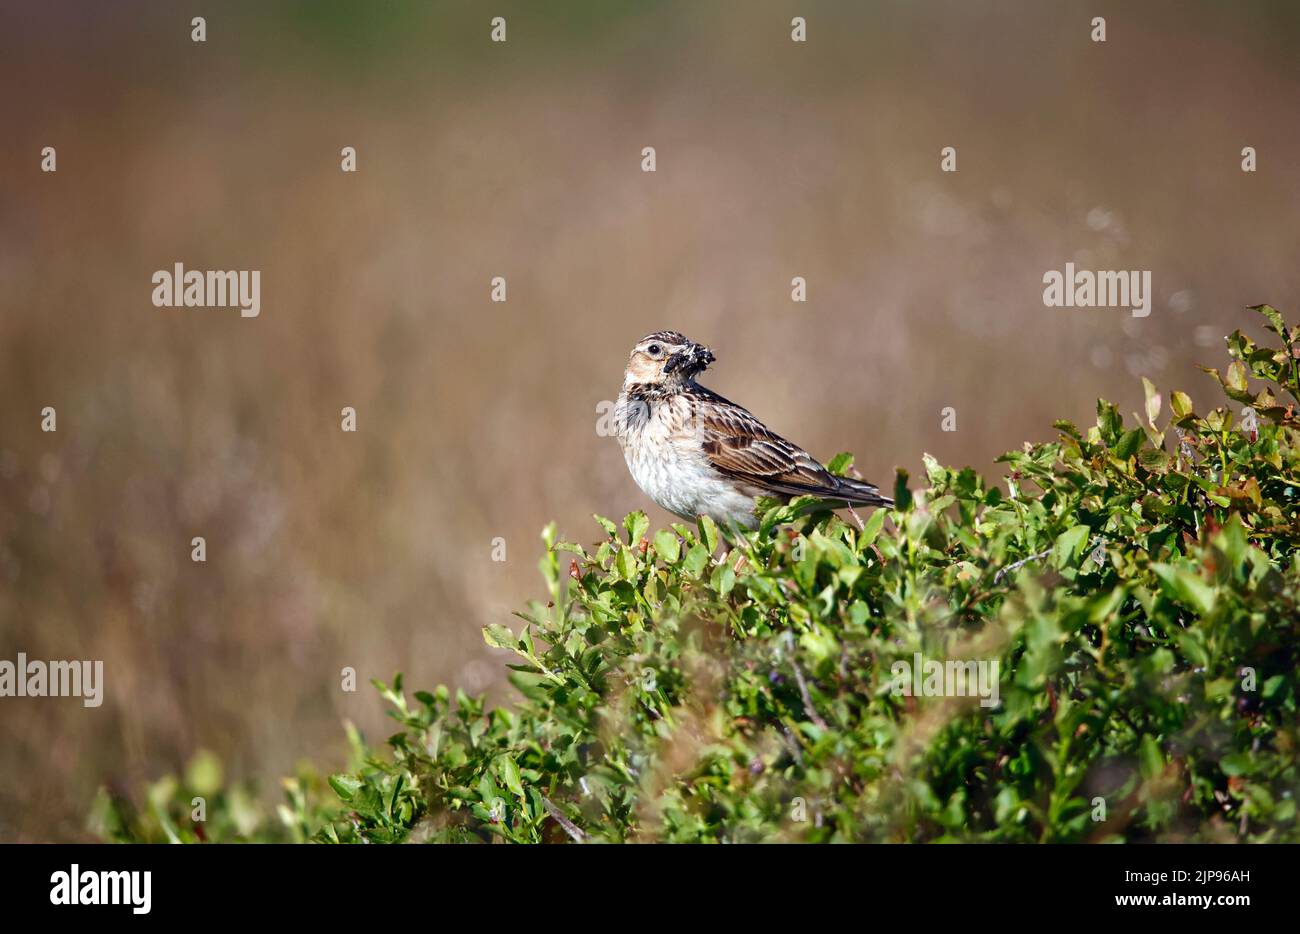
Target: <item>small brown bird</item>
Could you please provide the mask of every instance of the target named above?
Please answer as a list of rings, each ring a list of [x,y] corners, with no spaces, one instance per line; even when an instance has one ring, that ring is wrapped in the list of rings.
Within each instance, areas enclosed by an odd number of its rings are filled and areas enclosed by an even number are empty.
[[[868,483],[835,475],[799,447],[774,433],[746,410],[700,385],[694,379],[716,359],[710,350],[674,331],[657,331],[640,340],[631,352],[615,414],[615,428],[630,471],[640,488],[661,507],[688,520],[704,514],[725,526],[757,527],[756,498],[763,496],[786,500],[805,495],[820,498],[831,506],[890,506],[893,502]]]

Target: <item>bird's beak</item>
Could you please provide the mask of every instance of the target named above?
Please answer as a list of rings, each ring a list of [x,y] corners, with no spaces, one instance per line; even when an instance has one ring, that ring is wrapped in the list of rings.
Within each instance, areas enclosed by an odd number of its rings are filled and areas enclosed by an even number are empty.
[[[683,375],[688,377],[704,371],[715,359],[714,355],[710,349],[702,345],[693,343],[672,355],[665,364],[664,372],[669,374],[680,371]]]

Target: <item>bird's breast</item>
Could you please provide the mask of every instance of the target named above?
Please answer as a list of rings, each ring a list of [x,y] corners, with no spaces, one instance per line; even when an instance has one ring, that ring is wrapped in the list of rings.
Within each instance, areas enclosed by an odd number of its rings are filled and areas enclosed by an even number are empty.
[[[703,451],[690,400],[678,396],[641,404],[633,400],[620,400],[619,437],[630,473],[643,492],[664,509],[687,518],[707,513],[718,521],[737,521],[745,525],[751,522],[753,499],[719,474]],[[623,401],[629,401],[628,408],[623,408]]]

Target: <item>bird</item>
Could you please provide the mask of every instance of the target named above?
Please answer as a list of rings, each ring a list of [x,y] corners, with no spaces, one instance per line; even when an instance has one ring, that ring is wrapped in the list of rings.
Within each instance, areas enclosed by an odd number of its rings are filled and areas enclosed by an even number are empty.
[[[666,510],[689,521],[705,515],[722,527],[758,528],[760,520],[755,511],[759,496],[788,502],[796,496],[813,496],[833,508],[860,506],[892,506],[894,502],[869,483],[833,474],[803,449],[772,431],[750,412],[695,381],[716,359],[711,350],[673,330],[650,332],[632,347],[613,418],[613,427],[633,479],[649,498]]]

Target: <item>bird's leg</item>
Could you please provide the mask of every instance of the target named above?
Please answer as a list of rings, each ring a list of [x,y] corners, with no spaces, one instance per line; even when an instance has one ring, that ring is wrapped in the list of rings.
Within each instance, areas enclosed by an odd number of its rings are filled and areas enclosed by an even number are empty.
[[[717,567],[730,562],[733,554],[738,551],[736,541],[739,537],[740,533],[739,529],[731,523],[719,525],[722,549],[716,560]],[[733,571],[738,573],[745,564],[745,554],[741,551],[733,567]]]
[[[846,502],[846,505],[855,522],[858,526],[860,531],[864,531],[865,527],[862,521],[853,508],[852,504]],[[860,480],[864,479],[855,467],[850,466],[849,471],[856,479]]]
[[[716,557],[711,555],[711,558],[718,567],[728,560],[731,549],[729,538],[725,526],[719,526],[721,547],[721,551]],[[700,521],[702,517],[697,515],[697,524],[702,528]],[[703,537],[703,532],[701,532],[701,540]]]
[[[733,520],[728,523],[728,530],[729,538],[734,540],[736,543],[728,554],[729,559],[732,552],[739,552],[733,566],[733,572],[738,574],[745,564],[746,560],[746,555],[738,546],[742,539],[743,534],[739,526]]]

